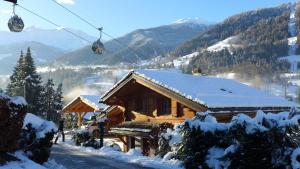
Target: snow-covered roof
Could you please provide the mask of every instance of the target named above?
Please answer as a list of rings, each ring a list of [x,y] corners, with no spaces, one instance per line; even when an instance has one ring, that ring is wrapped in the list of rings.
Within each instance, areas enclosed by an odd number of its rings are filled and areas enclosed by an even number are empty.
[[[136,70],[131,72],[163,87],[168,89],[188,99],[211,108],[226,107],[295,107],[299,107],[299,105],[295,103],[280,97],[271,95],[262,91],[238,82],[234,80],[213,77],[203,76],[199,76],[184,74],[178,71],[174,70],[158,70],[147,69],[143,70]]]
[[[80,95],[79,97],[84,101],[91,105],[93,105],[94,108],[97,108],[97,110],[101,110],[107,107],[107,105],[100,103],[99,103],[101,99],[100,100],[100,96],[94,95]]]
[[[81,95],[75,98],[66,105],[63,109],[63,110],[67,109],[70,105],[74,104],[78,99],[82,100],[85,104],[87,104],[95,110],[93,111],[97,111],[102,110],[108,107],[107,105],[100,103],[101,98],[99,97],[101,96],[93,95]]]

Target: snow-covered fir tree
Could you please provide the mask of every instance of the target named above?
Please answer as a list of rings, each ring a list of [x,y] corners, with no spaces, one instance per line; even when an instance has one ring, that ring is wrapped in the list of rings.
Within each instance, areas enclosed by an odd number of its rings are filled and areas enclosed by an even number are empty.
[[[43,104],[45,115],[47,120],[49,120],[53,119],[54,104],[52,103],[54,103],[54,99],[55,93],[53,80],[52,79],[48,79],[46,83],[44,85],[44,91],[43,95],[44,101],[44,106]]]
[[[42,103],[41,104],[42,96],[42,91],[43,89],[41,77],[39,74],[37,74],[35,65],[32,57],[30,48],[28,48],[25,56],[24,56],[22,51],[19,59],[15,68],[14,69],[13,73],[10,77],[10,82],[7,87],[7,93],[12,96],[23,96],[26,100],[28,103],[28,111],[35,114],[40,115],[41,115],[41,111]]]
[[[24,85],[21,78],[24,77],[23,72],[21,70],[23,69],[23,65],[24,59],[23,51],[21,51],[21,52],[18,62],[17,60],[17,64],[14,68],[13,73],[10,77],[10,83],[8,85],[6,90],[7,94],[11,95],[12,96],[24,96]]]
[[[60,115],[60,111],[63,107],[62,94],[62,84],[59,84],[56,90],[56,92],[54,88],[55,85],[54,84],[53,79],[48,79],[46,83],[44,85],[43,99],[44,101],[43,106],[46,118],[49,120],[56,122],[58,122]]]
[[[62,87],[62,83],[60,83],[57,88],[55,93],[54,100],[54,108],[56,113],[56,117],[58,117],[54,120],[57,121],[58,121],[60,116],[60,111],[62,110],[63,106],[63,98],[62,94],[63,96]]]

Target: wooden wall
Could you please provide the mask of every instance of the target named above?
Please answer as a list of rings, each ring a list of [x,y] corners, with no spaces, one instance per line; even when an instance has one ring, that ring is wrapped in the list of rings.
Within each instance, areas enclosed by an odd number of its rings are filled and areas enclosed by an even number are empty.
[[[125,105],[125,117],[126,121],[134,121],[157,122],[163,122],[176,123],[183,122],[187,118],[191,118],[195,116],[195,111],[177,102],[176,100],[168,98],[153,91],[149,89],[145,88],[139,88],[134,92],[130,95],[125,97],[127,98]]]

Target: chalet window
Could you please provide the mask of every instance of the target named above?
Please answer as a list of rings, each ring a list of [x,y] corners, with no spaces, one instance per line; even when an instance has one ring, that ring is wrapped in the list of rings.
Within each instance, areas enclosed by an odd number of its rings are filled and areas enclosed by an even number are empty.
[[[134,105],[136,111],[142,111],[143,108],[142,103],[142,98],[138,97],[136,97],[135,100],[135,105],[134,103],[135,107]]]
[[[153,102],[153,97],[149,95],[147,95],[143,97],[142,102],[142,111],[146,114],[150,114],[151,112],[151,107],[154,103],[153,104],[154,100]]]
[[[171,100],[168,98],[162,98],[161,101],[160,111],[159,114],[161,115],[165,115],[170,114],[171,110]]]
[[[149,114],[151,111],[151,105],[153,105],[153,99],[152,97],[148,95],[145,95],[141,97],[136,97],[135,102],[135,110],[139,112],[146,113],[144,114]]]

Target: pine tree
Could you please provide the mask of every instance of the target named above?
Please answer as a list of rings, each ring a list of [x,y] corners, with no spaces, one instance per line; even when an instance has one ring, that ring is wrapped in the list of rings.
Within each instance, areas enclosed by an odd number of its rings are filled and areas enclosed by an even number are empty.
[[[41,113],[42,107],[41,109],[42,104],[41,99],[42,101],[42,93],[43,89],[41,77],[39,74],[37,74],[35,65],[32,57],[31,54],[30,48],[28,48],[27,51],[26,55],[24,59],[24,67],[25,77],[26,95],[25,97],[29,104],[29,111],[32,112],[38,112],[40,116],[41,114]]]
[[[54,84],[52,79],[48,79],[46,83],[44,85],[44,89],[43,98],[44,102],[43,104],[45,115],[47,120],[54,120],[56,112],[55,111],[55,107],[54,103],[55,95]]]
[[[10,82],[7,87],[6,91],[8,95],[13,96],[24,96],[24,84],[22,80],[25,76],[23,72],[22,71],[24,63],[24,60],[23,51],[21,51],[20,57],[18,61],[17,60],[17,65],[15,67],[13,71],[13,73],[10,77]]]
[[[22,51],[19,59],[15,68],[14,69],[13,73],[10,78],[10,82],[7,87],[7,93],[12,96],[23,96],[26,100],[28,103],[28,111],[35,114],[40,115],[41,115],[41,109],[42,103],[41,105],[42,93],[42,84],[41,75],[37,74],[34,62],[32,57],[31,56],[31,52],[29,47],[27,51],[26,55],[24,56]]]
[[[56,115],[54,121],[57,122],[58,122],[60,115],[61,114],[59,114],[63,107],[63,102],[62,98],[63,100],[62,91],[62,83],[60,83],[57,88],[55,93],[54,100],[54,109],[56,114],[54,115]]]

